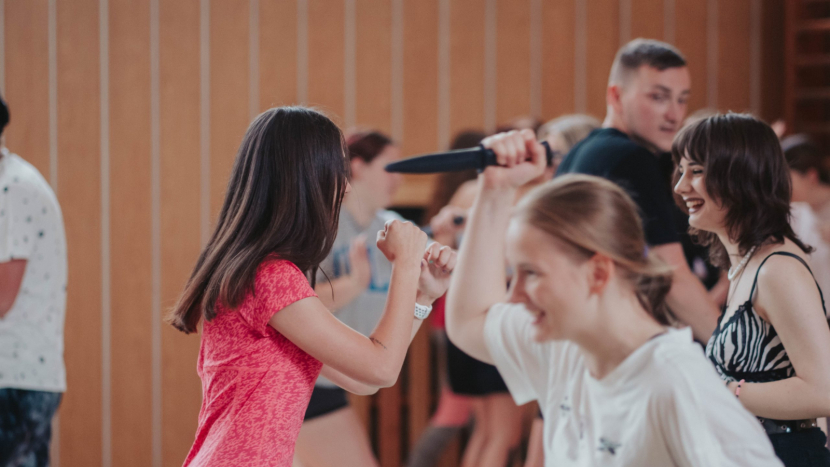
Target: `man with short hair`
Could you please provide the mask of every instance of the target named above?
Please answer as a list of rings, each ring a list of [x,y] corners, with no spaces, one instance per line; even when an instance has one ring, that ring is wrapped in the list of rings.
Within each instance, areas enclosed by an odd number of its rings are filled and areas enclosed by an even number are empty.
[[[3,130],[9,121],[9,113],[5,103],[0,97],[0,465],[49,466],[49,447],[51,435],[51,421],[66,388],[66,380],[63,356],[63,336],[66,295],[67,264],[65,235],[61,211],[54,193],[49,185],[33,166],[6,148]]]
[[[638,205],[643,219],[646,241],[650,249],[674,268],[674,281],[666,301],[675,316],[685,324],[691,326],[696,339],[704,343],[708,341],[715,327],[719,312],[698,278],[692,273],[685,258],[674,216],[675,208],[670,183],[661,167],[657,154],[669,151],[686,113],[691,80],[685,59],[679,51],[669,44],[653,40],[635,39],[619,49],[612,67],[606,92],[607,114],[601,129],[596,130],[571,150],[558,168],[557,174],[580,173],[598,176],[611,180],[626,189]]]

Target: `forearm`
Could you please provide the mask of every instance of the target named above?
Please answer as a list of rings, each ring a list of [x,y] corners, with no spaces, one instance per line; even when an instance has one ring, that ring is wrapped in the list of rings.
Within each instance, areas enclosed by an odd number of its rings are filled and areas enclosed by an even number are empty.
[[[453,274],[446,301],[446,326],[448,334],[454,341],[464,337],[460,335],[467,324],[486,313],[489,308],[503,299],[506,291],[505,258],[505,235],[516,190],[480,190],[473,207],[458,257],[458,263]]]
[[[335,279],[330,282],[326,281],[322,281],[316,285],[315,291],[323,304],[332,312],[337,311],[358,297],[365,289],[354,280],[352,276],[346,275]]]
[[[377,357],[374,362],[383,376],[384,385],[392,385],[397,378],[412,336],[415,318],[414,311],[417,289],[413,286],[417,283],[420,271],[418,265],[403,265],[393,264],[389,290],[383,315],[369,338],[374,345]]]
[[[371,395],[376,393],[383,386],[370,384],[356,380],[327,365],[325,365],[321,374],[345,390],[357,395]],[[424,320],[415,319],[413,324],[409,342],[410,344],[419,330]]]
[[[765,383],[743,383],[739,398],[744,407],[758,417],[780,420],[795,420],[830,416],[830,390],[808,382],[796,376],[783,380]],[[730,383],[730,388],[734,393],[737,383]]]
[[[671,289],[666,299],[667,304],[679,320],[691,327],[695,338],[701,342],[706,343],[714,332],[719,314],[717,307],[701,282],[686,268],[677,268]]]

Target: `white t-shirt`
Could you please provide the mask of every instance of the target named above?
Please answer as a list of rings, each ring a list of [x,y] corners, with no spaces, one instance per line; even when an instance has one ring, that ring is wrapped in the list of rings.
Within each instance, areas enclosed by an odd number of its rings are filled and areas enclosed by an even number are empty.
[[[53,191],[37,170],[26,161],[2,147],[0,161],[0,263],[22,258],[27,260],[24,276],[16,300],[7,314],[0,321],[0,388],[11,388],[57,392],[66,391],[66,380],[63,356],[63,332],[65,311],[67,274],[66,241],[61,211]]]
[[[565,341],[535,343],[531,315],[521,305],[497,304],[489,310],[485,326],[485,339],[497,367],[517,404],[538,400],[544,419],[545,466],[695,466],[704,467],[737,466],[758,467],[782,465],[775,455],[768,437],[758,422],[726,388],[704,356],[702,350],[693,343],[690,329],[672,330],[643,344],[610,373],[598,381],[590,375],[578,345]]]

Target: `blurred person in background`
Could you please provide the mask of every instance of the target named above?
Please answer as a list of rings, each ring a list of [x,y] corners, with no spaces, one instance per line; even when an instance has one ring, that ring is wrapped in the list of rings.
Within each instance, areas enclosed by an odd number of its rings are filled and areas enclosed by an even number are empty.
[[[654,40],[634,39],[619,50],[612,65],[606,90],[607,113],[602,128],[594,131],[567,154],[557,170],[557,174],[579,173],[600,176],[622,186],[640,207],[648,248],[674,268],[674,281],[666,300],[674,317],[692,328],[698,342],[707,342],[716,325],[718,310],[698,278],[689,268],[680,240],[670,179],[660,161],[660,153],[670,152],[672,142],[684,119],[691,90],[691,80],[685,58],[678,50],[669,44]]]
[[[9,121],[9,110],[0,97],[0,466],[49,466],[49,448],[51,437],[51,423],[66,388],[63,335],[66,303],[67,261],[66,239],[61,209],[54,192],[36,168],[6,148],[4,130]]]
[[[347,137],[347,156],[350,162],[350,179],[351,191],[344,196],[337,234],[331,252],[320,265],[315,291],[322,302],[342,322],[364,335],[370,335],[383,312],[389,289],[392,265],[377,247],[375,240],[376,233],[390,220],[403,220],[399,215],[386,209],[390,205],[401,180],[401,175],[384,171],[386,165],[399,159],[401,155],[400,149],[389,137],[379,131],[359,131]],[[346,391],[321,375],[316,382],[296,445],[295,458],[305,467],[354,466],[366,467],[377,466],[368,435],[357,414],[349,405]]]

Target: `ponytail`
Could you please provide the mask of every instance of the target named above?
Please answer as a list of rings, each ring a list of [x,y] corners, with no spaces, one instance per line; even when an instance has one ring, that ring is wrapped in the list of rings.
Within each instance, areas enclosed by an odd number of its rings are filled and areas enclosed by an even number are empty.
[[[535,189],[520,201],[515,214],[520,220],[551,235],[573,250],[576,255],[587,259],[597,252],[612,259],[617,266],[621,277],[629,283],[643,308],[662,325],[672,325],[673,318],[664,300],[672,284],[672,269],[655,255],[646,251],[644,232],[636,204],[620,187],[609,181],[597,177],[585,175],[565,175]]]
[[[650,252],[647,252],[645,260],[645,268],[639,275],[636,281],[636,295],[640,303],[652,317],[661,324],[665,326],[671,325],[673,320],[665,300],[672,284],[672,273],[669,267],[660,259]]]

